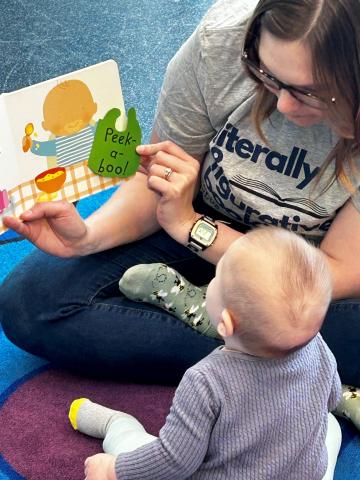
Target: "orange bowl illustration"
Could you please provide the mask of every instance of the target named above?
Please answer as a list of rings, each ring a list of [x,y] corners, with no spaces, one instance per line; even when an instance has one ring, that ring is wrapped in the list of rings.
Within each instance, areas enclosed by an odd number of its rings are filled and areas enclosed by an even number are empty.
[[[61,167],[55,167],[57,168],[52,168],[45,171],[35,177],[35,182],[39,190],[48,193],[52,193],[56,192],[61,189],[65,181],[66,177],[66,172],[65,168]]]

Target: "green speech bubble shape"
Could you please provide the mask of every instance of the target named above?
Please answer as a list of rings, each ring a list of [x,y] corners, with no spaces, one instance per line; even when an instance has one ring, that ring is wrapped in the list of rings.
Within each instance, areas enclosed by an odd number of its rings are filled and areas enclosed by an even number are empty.
[[[141,144],[141,129],[137,120],[135,108],[130,108],[128,112],[128,122],[125,131],[118,131],[115,126],[116,121],[121,114],[119,108],[113,108],[107,112],[103,119],[98,121],[88,162],[89,168],[96,174],[107,177],[115,177],[126,178],[134,174],[138,169],[140,162],[140,157],[136,152],[136,146]]]

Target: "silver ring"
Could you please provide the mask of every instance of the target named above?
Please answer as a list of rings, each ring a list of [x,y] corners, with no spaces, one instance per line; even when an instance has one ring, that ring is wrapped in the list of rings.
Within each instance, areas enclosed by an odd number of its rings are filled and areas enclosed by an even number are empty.
[[[166,167],[165,169],[164,167],[164,178],[165,180],[169,180],[170,176],[172,175],[173,171],[171,168]]]

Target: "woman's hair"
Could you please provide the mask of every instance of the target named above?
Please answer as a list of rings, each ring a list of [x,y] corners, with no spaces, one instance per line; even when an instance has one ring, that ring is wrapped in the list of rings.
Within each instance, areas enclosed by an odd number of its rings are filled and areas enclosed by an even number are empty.
[[[287,41],[304,41],[309,46],[313,62],[313,76],[316,83],[323,85],[329,97],[328,112],[332,128],[340,138],[328,156],[321,171],[322,174],[330,163],[335,159],[335,171],[327,187],[331,185],[335,179],[339,179],[347,189],[353,189],[348,173],[359,174],[354,160],[360,153],[360,0],[260,0],[250,20],[245,38],[244,47],[253,59],[257,57],[260,33],[262,28],[279,39]],[[249,71],[249,75],[258,83],[256,100],[252,112],[253,121],[262,139],[266,140],[261,128],[262,122],[269,117],[276,107],[276,98]],[[331,97],[335,97],[336,101],[332,104]]]
[[[288,337],[296,332],[301,334],[306,344],[317,332],[321,326],[331,299],[332,288],[330,272],[323,253],[300,236],[279,227],[266,226],[252,230],[231,245],[222,260],[222,299],[224,307],[230,311],[235,321],[240,318],[239,334],[248,346],[255,345],[267,349],[271,348],[270,335],[275,341],[274,350],[282,349],[275,345]],[[286,347],[283,351],[287,354]]]

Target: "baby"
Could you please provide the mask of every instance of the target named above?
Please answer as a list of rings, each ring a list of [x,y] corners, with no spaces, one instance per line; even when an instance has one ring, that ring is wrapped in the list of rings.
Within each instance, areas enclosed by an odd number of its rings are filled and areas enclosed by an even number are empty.
[[[48,168],[59,166],[66,167],[88,158],[90,153],[96,128],[96,123],[93,117],[97,110],[97,104],[94,102],[91,91],[85,83],[79,80],[68,80],[60,83],[50,90],[45,99],[43,106],[43,111],[44,119],[42,123],[43,129],[51,132],[52,138],[46,141],[32,140],[29,135],[26,141],[29,141],[32,153],[39,156],[47,156]]]
[[[125,413],[109,409],[85,399],[75,400],[70,407],[69,418],[74,428],[89,435],[103,439],[104,454],[98,454],[85,460],[85,473],[87,480],[164,479],[243,479],[310,480],[331,479],[341,441],[341,434],[335,418],[329,414],[336,406],[341,394],[341,386],[334,357],[318,333],[331,299],[331,280],[325,259],[320,251],[295,234],[279,228],[268,227],[251,231],[233,243],[218,263],[215,277],[207,289],[206,306],[211,321],[225,343],[186,372],[176,391],[170,412],[157,438],[147,433],[135,418]]]

